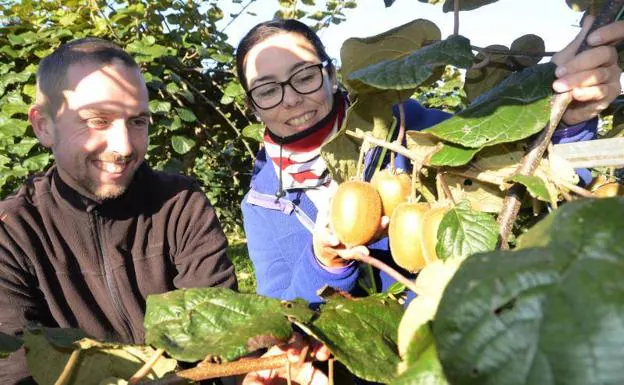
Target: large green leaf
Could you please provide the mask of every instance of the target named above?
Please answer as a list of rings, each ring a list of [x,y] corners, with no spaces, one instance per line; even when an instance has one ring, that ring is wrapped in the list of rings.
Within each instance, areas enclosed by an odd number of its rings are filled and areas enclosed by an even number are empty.
[[[433,331],[446,376],[452,384],[506,385],[535,384],[599,385],[624,383],[624,349],[624,287],[622,279],[624,275],[624,198],[585,200],[568,203],[555,211],[547,225],[531,229],[533,239],[544,237],[550,239],[546,245],[510,252],[501,251],[475,255],[467,259],[446,288],[433,325]]]
[[[496,87],[476,99],[468,108],[448,119],[424,131],[432,134],[444,140],[468,147],[476,148],[484,146],[490,146],[501,143],[517,141],[528,137],[544,128],[550,117],[550,105],[553,93],[551,85],[554,79],[555,64],[547,63],[531,67],[511,75]]]
[[[498,238],[498,225],[492,216],[487,213],[471,209],[469,204],[465,201],[446,212],[440,223],[437,235],[438,241],[436,245],[436,252],[440,259],[455,258],[463,259],[475,253],[491,251],[495,249]]]
[[[138,371],[149,359],[154,354],[155,350],[149,347],[103,343],[86,338],[84,333],[76,329],[38,329],[26,331],[24,337],[29,372],[40,385],[55,385],[59,376],[64,369],[73,351],[80,350],[79,357],[68,385],[99,385],[101,381],[111,377],[128,378]],[[151,379],[159,378],[176,368],[176,360],[160,357],[152,367],[146,378]]]
[[[231,361],[256,350],[288,341],[292,334],[291,319],[307,323],[314,313],[302,302],[284,302],[274,299],[252,294],[244,294],[221,288],[204,288],[179,290],[157,295],[148,295],[145,321],[146,343],[156,347],[165,349],[172,357],[184,361],[197,361],[209,357],[216,361]]]
[[[242,136],[256,141],[262,143],[264,135],[265,127],[263,124],[257,123],[252,123],[245,127],[242,131]]]
[[[381,89],[389,89],[402,90],[413,89],[426,82],[431,83],[432,75],[437,74],[434,80],[438,79],[446,66],[451,65],[462,68],[470,68],[473,63],[473,57],[469,40],[463,36],[453,35],[446,39],[432,44],[399,58],[382,61],[350,73],[347,78],[352,82],[359,81],[370,86]]]
[[[526,34],[513,41],[510,47],[511,51],[519,51],[528,52],[536,54],[545,52],[545,41],[540,37],[533,34]],[[538,64],[543,57],[544,56],[526,56],[514,55],[509,58],[513,63],[522,68]]]
[[[16,337],[11,336],[4,333],[0,332],[0,359],[8,357],[12,353],[18,350],[22,346],[23,342],[22,340]]]
[[[425,323],[414,334],[406,355],[403,360],[402,365],[403,369],[400,376],[390,385],[448,385],[443,372],[442,366],[438,358],[437,351],[429,323]]]
[[[412,53],[422,47],[427,42],[440,40],[441,36],[439,28],[432,22],[422,19],[418,19],[408,23],[371,37],[365,38],[351,38],[346,40],[341,47],[341,72],[345,87],[352,94],[357,93],[376,92],[377,90],[358,81],[353,82],[349,81],[349,75],[353,72],[382,61],[396,59]]]
[[[351,300],[336,295],[327,299],[326,303],[320,307],[320,315],[310,324],[300,326],[326,345],[335,357],[357,376],[367,380],[386,383],[392,380],[396,375],[396,367],[399,362],[399,357],[397,347],[397,329],[403,313],[403,307],[392,299],[374,296]]]

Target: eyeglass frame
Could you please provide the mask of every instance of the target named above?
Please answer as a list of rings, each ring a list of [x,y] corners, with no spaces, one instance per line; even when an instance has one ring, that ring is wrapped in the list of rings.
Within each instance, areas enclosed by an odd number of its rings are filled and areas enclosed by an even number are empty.
[[[265,110],[273,109],[282,103],[284,99],[285,93],[285,86],[288,85],[297,93],[301,95],[308,95],[313,93],[317,91],[322,88],[325,81],[322,73],[322,69],[327,67],[331,60],[325,60],[319,63],[310,65],[300,69],[294,73],[285,81],[281,82],[277,81],[265,83],[252,88],[248,91],[246,93],[249,98],[252,102],[258,109]],[[321,72],[321,81],[319,87],[311,91],[303,93],[297,90],[291,83],[292,78],[303,71],[314,67],[318,67]],[[270,107],[260,107],[251,94],[253,91],[269,84],[273,84],[281,86],[281,97],[279,101],[274,105]]]

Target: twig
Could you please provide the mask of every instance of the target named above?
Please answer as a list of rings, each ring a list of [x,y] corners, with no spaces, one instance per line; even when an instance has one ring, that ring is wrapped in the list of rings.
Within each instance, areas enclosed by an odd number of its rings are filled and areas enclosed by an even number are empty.
[[[443,190],[446,197],[452,202],[453,206],[456,206],[456,201],[455,201],[451,191],[445,178],[443,172],[439,172],[436,176],[436,178],[441,186]]]
[[[248,3],[242,7],[239,13],[233,15],[233,16],[229,22],[222,28],[220,32],[223,33],[224,33],[227,28],[239,17],[240,17],[243,13],[250,5],[256,1],[257,0],[250,0],[249,3]]]
[[[453,34],[455,35],[459,35],[459,0],[454,0],[454,30]]]
[[[327,385],[334,385],[334,364],[335,360],[334,358],[330,358],[328,361],[328,370],[329,384]]]
[[[471,45],[471,49],[485,54],[495,55],[514,56],[539,57],[543,57],[554,56],[557,52],[552,51],[538,52],[533,51],[513,50],[504,49],[498,48],[482,47]]]
[[[147,375],[154,365],[159,358],[164,354],[165,350],[159,347],[150,358],[128,381],[128,385],[133,385],[138,384],[140,380],[141,380]]]
[[[369,134],[365,134],[348,130],[344,132],[350,136],[363,140],[365,138],[370,144],[381,147],[386,148],[399,154],[404,156],[409,159],[416,162],[423,163],[423,158],[413,155],[409,150],[402,146],[395,143],[389,143],[383,140],[378,139]]]
[[[356,180],[364,180],[362,173],[363,164],[364,160],[364,154],[368,151],[368,147],[369,139],[370,138],[364,137],[360,149],[357,166],[356,169]]]
[[[367,255],[357,255],[353,259],[357,260],[364,263],[368,264],[387,274],[398,282],[404,285],[413,292],[417,294],[416,290],[417,290],[416,286],[414,282],[405,277],[397,271],[383,262],[371,256]]]
[[[553,181],[554,183],[564,187],[569,190],[582,197],[587,198],[594,198],[595,196],[589,191],[588,190],[576,185],[558,178],[557,177],[553,177]]]
[[[289,362],[286,354],[274,356],[240,360],[232,362],[228,362],[220,364],[205,364],[194,368],[183,370],[171,375],[155,380],[142,383],[148,385],[168,385],[187,384],[189,380],[196,381],[200,381],[208,379],[238,375],[263,370],[278,369],[286,366]]]
[[[73,350],[64,368],[59,377],[53,385],[63,385],[67,384],[72,374],[79,357],[82,349],[78,348]]]

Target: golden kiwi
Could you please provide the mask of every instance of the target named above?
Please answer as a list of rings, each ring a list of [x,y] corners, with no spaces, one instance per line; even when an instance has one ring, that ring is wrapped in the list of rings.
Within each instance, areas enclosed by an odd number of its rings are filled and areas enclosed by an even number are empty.
[[[409,175],[405,173],[394,173],[389,169],[383,169],[375,173],[371,181],[371,185],[378,191],[382,201],[383,211],[383,215],[391,217],[394,210],[400,203],[406,202],[411,193],[411,179]]]
[[[598,198],[602,198],[613,197],[620,195],[624,195],[624,185],[616,182],[610,182],[601,185],[593,191],[593,195]]]
[[[424,260],[428,263],[432,262],[438,259],[436,251],[437,239],[437,234],[440,223],[443,217],[448,210],[448,207],[435,207],[428,211],[423,218],[422,228],[423,230],[421,238]]]
[[[411,272],[416,272],[423,268],[426,263],[423,254],[421,238],[423,233],[423,219],[425,215],[429,210],[429,205],[426,203],[410,203],[406,202],[398,205],[390,219],[389,228],[389,243],[392,256],[396,264],[405,269]]]
[[[348,181],[339,185],[338,189],[332,200],[330,208],[330,227],[342,243],[349,247],[366,244],[373,239],[381,223],[382,211],[382,202],[377,190],[368,183],[361,181]]]

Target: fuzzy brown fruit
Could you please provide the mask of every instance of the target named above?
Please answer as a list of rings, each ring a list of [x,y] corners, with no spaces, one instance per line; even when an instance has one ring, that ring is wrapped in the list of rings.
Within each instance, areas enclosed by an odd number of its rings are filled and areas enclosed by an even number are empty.
[[[422,223],[423,231],[421,241],[422,242],[423,256],[426,262],[429,263],[439,259],[436,250],[438,229],[443,217],[448,210],[448,207],[435,207],[428,211],[423,218],[423,225]]]
[[[371,241],[378,231],[381,222],[382,212],[382,206],[381,199],[377,191],[369,183],[361,181],[348,181],[341,184],[338,189],[331,202],[330,215],[330,226],[332,230],[343,244],[350,247],[360,245],[364,245]]]
[[[611,182],[602,185],[597,188],[593,191],[593,195],[598,198],[602,198],[613,197],[620,195],[624,195],[624,185],[616,182]]]
[[[382,201],[383,211],[383,215],[391,217],[395,208],[400,204],[407,201],[411,193],[411,179],[409,175],[405,173],[394,173],[389,169],[383,169],[375,173],[371,181],[371,185],[378,191]]]
[[[417,272],[427,264],[423,254],[421,238],[423,233],[423,219],[430,206],[426,203],[406,203],[398,204],[389,222],[389,239],[391,254],[396,264],[405,269],[411,272]]]

